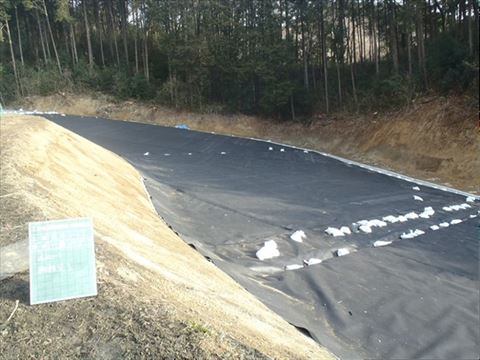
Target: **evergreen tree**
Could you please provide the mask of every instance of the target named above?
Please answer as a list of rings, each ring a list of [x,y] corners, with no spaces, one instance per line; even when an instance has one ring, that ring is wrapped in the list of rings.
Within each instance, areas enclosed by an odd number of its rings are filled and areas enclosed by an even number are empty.
[[[315,110],[325,112],[347,108],[354,110],[399,104],[413,93],[427,90],[448,91],[464,91],[469,89],[476,95],[478,80],[478,0],[441,1],[411,0],[187,0],[168,1],[148,0],[0,0],[0,72],[1,76],[0,91],[3,99],[7,98],[8,78],[14,80],[17,97],[58,88],[62,84],[74,84],[109,92],[122,97],[155,98],[160,102],[174,106],[204,110],[210,106],[220,106],[232,111],[263,114],[286,119],[295,119]],[[56,84],[27,81],[28,76],[34,76]],[[58,75],[50,74],[54,65]],[[33,87],[36,82],[41,89]]]

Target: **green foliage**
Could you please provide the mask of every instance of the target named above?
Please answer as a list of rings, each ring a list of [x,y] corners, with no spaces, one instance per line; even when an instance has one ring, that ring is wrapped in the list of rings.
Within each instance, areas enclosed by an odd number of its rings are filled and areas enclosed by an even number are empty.
[[[286,81],[275,81],[276,79],[272,80],[274,81],[267,82],[263,91],[262,96],[260,100],[260,105],[261,111],[265,114],[278,114],[278,115],[291,113],[289,109],[290,101],[293,95],[294,88],[290,82]]]
[[[153,99],[156,95],[156,91],[153,85],[146,80],[143,75],[138,74],[134,76],[130,76],[125,73],[127,72],[120,71],[116,71],[111,79],[112,89],[112,94],[121,99],[136,98],[136,99],[145,100]],[[105,83],[108,83],[108,79],[105,77]]]
[[[146,80],[144,76],[139,74],[130,76],[124,71],[110,67],[103,68],[97,67],[90,69],[86,60],[82,60],[70,70],[67,70],[61,75],[54,64],[39,67],[27,66],[20,68],[20,81],[26,96],[35,95],[48,95],[63,91],[80,91],[91,90],[100,91],[111,94],[121,99],[135,98],[142,100],[149,100],[155,98],[156,94],[156,90],[155,86]],[[5,66],[0,63],[0,93],[1,97],[0,100],[6,103],[15,100],[15,79],[10,66]]]
[[[294,57],[294,50],[286,41],[281,41],[263,49],[258,53],[257,62],[258,66],[256,70],[260,80],[259,103],[261,112],[266,115],[276,115],[284,118],[292,116],[291,111],[291,101],[295,104],[295,95],[301,92],[301,83],[296,79],[301,79]],[[300,96],[296,96],[298,98],[303,98]]]
[[[453,89],[459,88],[464,89],[468,87],[470,83],[474,78],[471,69],[467,64],[468,49],[461,43],[449,34],[442,34],[430,42],[428,46],[427,66],[432,80],[442,91],[446,92]]]
[[[156,96],[156,91],[153,85],[147,81],[143,75],[138,74],[128,79],[128,88],[130,93],[128,97],[130,97],[142,100],[147,100],[152,99]]]
[[[100,68],[97,70],[96,89],[102,92],[109,93],[113,93],[115,82],[114,83],[114,78],[116,71],[116,69],[112,67],[107,67],[105,68]]]
[[[15,95],[8,87],[15,83],[11,62],[12,56],[20,59],[19,38],[23,38],[23,56],[26,66],[16,66],[25,94],[47,94],[66,89],[91,89],[108,93],[120,98],[152,99],[166,105],[203,111],[237,111],[285,119],[304,119],[315,109],[325,112],[328,99],[329,111],[343,110],[360,111],[401,106],[409,102],[416,92],[434,89],[442,91],[468,91],[478,97],[478,32],[472,31],[475,20],[468,11],[462,16],[462,2],[435,2],[436,10],[431,12],[426,0],[404,2],[335,0],[331,2],[297,0],[201,1],[129,1],[72,2],[65,0],[0,0],[0,20],[9,19],[13,50],[1,38],[8,32],[0,31],[1,90],[3,99],[12,99]],[[60,75],[51,65],[43,67],[43,46],[46,40],[50,65],[55,61],[54,44],[64,73]],[[86,61],[88,32],[91,40],[94,62],[93,66]],[[148,65],[144,64],[145,43],[148,49]],[[72,56],[72,43],[77,48],[78,58]],[[328,71],[328,86],[325,90],[325,66]],[[42,28],[43,37],[39,37],[37,20]],[[425,59],[421,45],[426,42]],[[399,64],[398,69],[392,69],[392,63]],[[49,36],[49,24],[54,38]],[[44,3],[48,13],[45,17]]]
[[[139,74],[131,76],[125,69],[118,69],[111,67],[102,68],[97,66],[90,68],[86,60],[82,58],[77,65],[73,68],[72,77],[76,85],[84,89],[91,89],[111,94],[121,99],[134,98],[144,100],[153,99],[156,94],[156,90],[154,86],[146,80],[144,76]]]
[[[74,66],[73,65],[71,76],[73,80],[76,85],[82,88],[90,88],[97,89],[98,83],[98,67],[89,68],[87,60],[84,58],[80,58],[79,62]]]
[[[65,21],[66,22],[70,22],[73,20],[72,19],[69,12],[69,0],[56,0],[55,20],[59,22]]]
[[[161,85],[160,90],[157,95],[157,101],[164,105],[185,108],[189,107],[189,98],[188,96],[189,90],[186,83],[176,78],[173,78],[166,81]]]
[[[4,65],[0,64],[0,102],[4,104],[15,99],[16,94],[15,93],[15,78],[13,73]]]
[[[49,95],[61,91],[72,88],[72,81],[67,77],[60,75],[57,68],[53,65],[46,67],[25,67],[21,72],[21,84],[26,96],[27,95]]]
[[[201,324],[195,322],[191,322],[190,325],[191,329],[196,332],[203,334],[208,334],[209,332],[208,328],[205,326]]]
[[[412,82],[406,77],[398,75],[394,75],[384,79],[378,79],[372,82],[372,89],[371,93],[372,97],[366,97],[370,99],[370,104],[364,104],[372,108],[386,108],[399,106],[407,104],[412,97],[414,90]]]

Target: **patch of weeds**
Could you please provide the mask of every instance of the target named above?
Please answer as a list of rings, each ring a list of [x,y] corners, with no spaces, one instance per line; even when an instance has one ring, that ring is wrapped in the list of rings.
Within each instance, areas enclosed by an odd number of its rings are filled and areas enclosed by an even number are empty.
[[[199,333],[208,334],[210,333],[208,329],[208,328],[201,324],[194,322],[190,322],[190,326],[194,331]]]

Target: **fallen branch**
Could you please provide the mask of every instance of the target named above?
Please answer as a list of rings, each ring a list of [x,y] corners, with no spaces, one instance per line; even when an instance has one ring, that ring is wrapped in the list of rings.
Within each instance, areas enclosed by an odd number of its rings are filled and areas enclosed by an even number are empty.
[[[15,313],[18,308],[19,302],[19,300],[16,300],[15,306],[12,312],[8,318],[4,323],[5,324],[2,324],[1,328],[5,328],[9,321],[11,320]]]

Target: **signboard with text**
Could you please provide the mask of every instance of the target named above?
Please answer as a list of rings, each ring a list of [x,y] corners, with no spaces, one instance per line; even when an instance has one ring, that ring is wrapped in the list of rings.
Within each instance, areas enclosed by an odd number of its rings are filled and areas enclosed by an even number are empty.
[[[97,295],[94,240],[93,228],[91,219],[85,218],[81,218],[29,223],[29,252],[30,274],[30,305],[96,295]]]

